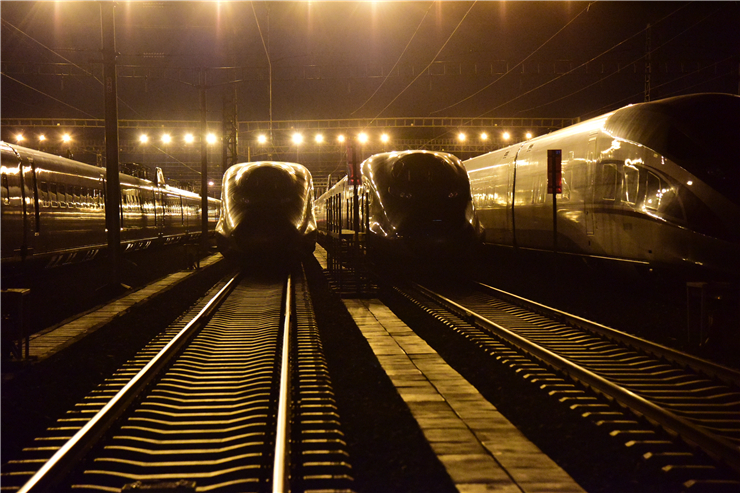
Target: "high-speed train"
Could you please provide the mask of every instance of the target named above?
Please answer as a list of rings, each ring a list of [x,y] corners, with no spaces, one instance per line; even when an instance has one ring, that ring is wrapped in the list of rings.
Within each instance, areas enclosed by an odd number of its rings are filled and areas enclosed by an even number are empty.
[[[367,230],[367,245],[373,251],[385,251],[394,255],[417,257],[444,257],[464,254],[476,241],[475,219],[468,177],[460,160],[452,154],[419,150],[375,154],[361,163],[357,194],[361,203],[357,222],[361,230]],[[356,186],[346,176],[316,200],[316,212],[318,227],[325,232],[333,228],[354,229],[353,203]]]
[[[601,258],[704,276],[738,279],[740,270],[740,97],[726,94],[696,94],[631,105],[567,128],[464,161],[470,178],[474,203],[486,243]],[[548,150],[562,150],[562,192],[555,195],[557,214],[553,214],[553,194],[548,192]]]
[[[252,257],[289,256],[298,256],[314,252],[316,237],[316,224],[313,208],[313,185],[311,173],[301,164],[284,162],[265,161],[241,163],[230,167],[223,176],[221,213],[216,229],[218,247],[225,256],[249,261]]]
[[[2,255],[3,274],[30,265],[53,266],[93,257],[108,246],[105,222],[106,190],[106,169],[0,141],[1,166],[0,171]],[[160,168],[155,182],[121,173],[119,177],[121,200],[120,208],[121,242],[125,250],[145,248],[154,243],[169,243],[192,237],[199,237],[201,233],[201,199],[198,194],[166,185]],[[211,232],[215,226],[220,206],[220,200],[209,198],[208,217]]]

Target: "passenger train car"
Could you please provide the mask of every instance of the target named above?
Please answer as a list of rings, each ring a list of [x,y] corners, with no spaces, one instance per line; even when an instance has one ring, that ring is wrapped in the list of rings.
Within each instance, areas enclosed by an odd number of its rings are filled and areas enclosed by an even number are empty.
[[[273,256],[298,256],[314,252],[316,237],[316,224],[313,208],[313,185],[311,173],[301,164],[282,162],[266,161],[242,163],[230,167],[223,176],[222,195],[222,210],[216,229],[219,250],[226,256],[246,260],[256,257],[261,258]]]
[[[1,211],[1,246],[3,275],[30,266],[53,266],[93,257],[108,246],[105,222],[106,190],[106,169],[0,141],[1,166],[0,173]],[[158,168],[156,182],[120,173],[121,199],[121,242],[125,250],[143,248],[155,243],[168,243],[191,237],[199,237],[201,233],[201,199],[198,194],[165,185],[163,175]],[[215,226],[220,204],[219,200],[209,198],[209,221],[211,232]]]
[[[470,177],[474,203],[486,243],[601,258],[658,268],[663,267],[700,277],[738,278],[740,269],[740,97],[722,94],[697,94],[632,105],[558,131],[467,160],[464,164]],[[555,196],[557,215],[553,216],[553,195],[548,192],[547,152],[550,148],[562,150],[562,192]]]
[[[449,153],[414,150],[376,154],[361,163],[359,180],[356,186],[360,203],[358,222],[361,230],[367,230],[367,247],[374,252],[387,252],[394,256],[411,257],[448,257],[462,254],[472,247],[476,239],[475,220],[468,177],[460,160]],[[317,224],[320,230],[328,231],[332,228],[351,229],[355,228],[353,208],[355,185],[345,176],[316,201]]]

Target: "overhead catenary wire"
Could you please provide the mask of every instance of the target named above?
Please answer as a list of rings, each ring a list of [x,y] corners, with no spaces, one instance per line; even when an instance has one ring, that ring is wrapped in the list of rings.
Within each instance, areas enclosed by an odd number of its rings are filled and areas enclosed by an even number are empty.
[[[660,45],[643,54],[627,64],[628,67],[637,63],[648,55],[653,53],[670,43],[674,40],[719,11],[722,8],[718,8],[708,14],[695,22],[679,33],[675,35]],[[521,113],[544,107],[572,96],[581,92],[593,86],[601,83],[619,72],[613,72],[605,76],[592,83],[572,92],[557,99],[554,99],[542,104],[518,112]],[[593,58],[587,62],[556,78],[553,81],[573,71],[594,60]],[[654,89],[661,86],[653,86]],[[646,31],[646,27],[641,33]]]
[[[467,121],[471,121],[474,119],[481,118],[490,113],[542,88],[579,69],[618,47],[637,36],[645,32],[646,27],[626,38],[604,51],[585,62],[558,76],[540,85],[490,109]],[[654,23],[654,25],[664,21],[689,5],[688,3],[681,6],[675,10],[664,16]],[[431,143],[451,133],[449,130],[429,140],[420,147],[423,149]],[[643,55],[631,63],[634,63],[645,56]]]
[[[7,20],[3,19],[1,24],[8,26],[50,52],[80,70],[85,74],[90,76],[102,86],[104,85],[102,80],[98,79],[95,75],[72,61],[63,56],[53,49],[45,45],[15,26]],[[142,114],[137,111],[125,101],[119,97],[116,99],[137,115],[142,116]],[[90,113],[82,112],[88,115]],[[32,88],[31,87],[26,85],[26,87]]]
[[[423,75],[436,60],[437,58],[454,36],[477,2],[477,0],[471,4],[471,5],[456,26],[445,42],[425,68],[419,72],[419,74],[384,107],[375,117],[371,119],[368,125],[371,124],[403,94],[407,90]]]
[[[402,52],[397,59],[395,63],[388,73],[383,79],[371,96],[359,107],[349,115],[353,115],[365,106],[378,92],[381,89],[400,62],[407,50],[411,43],[414,39],[420,28],[424,22],[434,3],[435,2],[430,3],[430,4],[421,20],[417,26],[416,29],[407,43]]]
[[[531,53],[496,79],[475,92],[453,104],[440,109],[430,112],[430,115],[441,112],[458,105],[474,97],[492,86],[497,82],[512,72],[517,68],[523,64],[557,36],[584,13],[588,11],[593,2],[591,3],[563,26],[554,34]]]

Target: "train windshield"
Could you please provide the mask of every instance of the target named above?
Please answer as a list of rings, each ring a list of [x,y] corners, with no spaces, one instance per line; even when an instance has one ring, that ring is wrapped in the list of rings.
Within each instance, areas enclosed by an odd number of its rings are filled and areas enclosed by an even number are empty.
[[[740,206],[740,196],[737,192],[740,180],[740,97],[721,94],[706,94],[671,98],[666,100],[630,106],[617,111],[607,119],[605,129],[615,135],[642,144],[665,156],[702,180],[736,204]]]
[[[457,182],[457,176],[455,168],[449,163],[432,154],[414,154],[402,157],[392,165],[391,174],[395,183],[410,188],[426,189],[431,185],[451,185]]]

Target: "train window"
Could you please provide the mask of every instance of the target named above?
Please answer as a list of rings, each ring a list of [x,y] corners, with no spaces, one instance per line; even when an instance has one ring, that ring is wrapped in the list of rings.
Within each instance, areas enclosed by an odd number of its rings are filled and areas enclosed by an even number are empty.
[[[58,188],[56,183],[50,183],[49,186],[49,195],[52,208],[53,207],[58,207],[59,205],[57,192],[57,188]]]
[[[636,203],[639,189],[639,170],[635,166],[629,165],[624,165],[624,179],[622,191],[622,201],[633,205]]]
[[[653,173],[649,172],[647,179],[647,188],[645,200],[645,208],[653,210],[657,210],[660,205],[662,194],[662,186],[661,179]]]
[[[612,201],[616,200],[617,182],[617,168],[615,164],[606,163],[601,166],[597,186],[600,193],[599,194],[602,199]]]
[[[40,199],[43,207],[50,207],[50,202],[48,186],[47,182],[43,181],[40,181],[38,187],[39,185],[39,189]]]
[[[67,207],[67,203],[66,186],[63,184],[59,184],[58,187],[58,199],[60,207]]]
[[[10,195],[8,178],[6,174],[2,174],[2,185],[1,189],[2,197],[2,205],[10,205]]]

